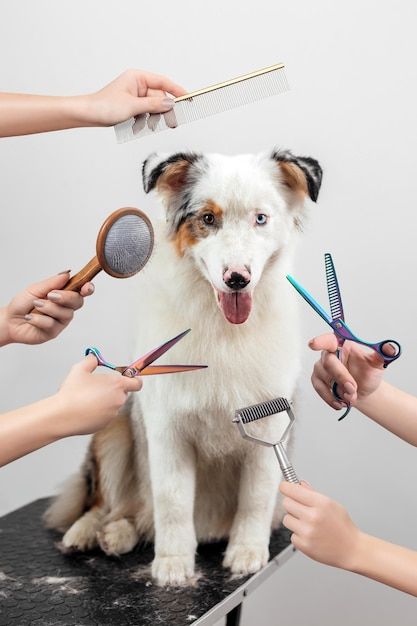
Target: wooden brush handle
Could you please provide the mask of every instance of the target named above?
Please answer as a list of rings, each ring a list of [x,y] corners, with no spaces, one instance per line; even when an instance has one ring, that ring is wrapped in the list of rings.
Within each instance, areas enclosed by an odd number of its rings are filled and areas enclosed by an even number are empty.
[[[72,277],[63,288],[63,290],[77,291],[81,290],[82,286],[94,278],[102,269],[97,257],[96,255],[92,260],[87,263],[85,267]],[[44,314],[42,311],[34,308],[29,313]]]
[[[64,290],[77,291],[81,290],[82,286],[94,278],[102,269],[97,257],[96,255],[87,265],[70,279],[63,289]]]

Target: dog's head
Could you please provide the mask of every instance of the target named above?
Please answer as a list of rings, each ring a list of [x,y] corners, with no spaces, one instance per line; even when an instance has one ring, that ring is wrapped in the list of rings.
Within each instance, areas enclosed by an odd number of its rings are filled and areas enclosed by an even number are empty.
[[[156,189],[164,201],[170,236],[178,254],[191,256],[204,277],[209,281],[215,292],[218,304],[227,320],[235,325],[247,321],[251,310],[253,291],[263,273],[265,266],[276,257],[287,244],[295,229],[300,228],[306,195],[316,202],[321,184],[322,172],[319,162],[309,157],[297,157],[288,151],[275,151],[271,154],[228,156],[214,154],[204,155],[190,152],[167,155],[152,154],[143,164],[143,184],[146,193]]]

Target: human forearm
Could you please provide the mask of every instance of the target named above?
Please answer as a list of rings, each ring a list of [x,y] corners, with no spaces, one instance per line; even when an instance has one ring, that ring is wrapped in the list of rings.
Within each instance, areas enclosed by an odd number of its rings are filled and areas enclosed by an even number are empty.
[[[377,423],[397,436],[411,444],[417,447],[417,398],[383,381],[382,381],[377,390],[373,393],[357,401],[356,408]]]
[[[412,595],[417,596],[417,553],[413,551],[368,535],[361,533],[361,537],[358,543],[357,553],[350,571],[357,573]]]
[[[45,96],[20,94],[0,93],[0,136],[4,137],[29,134],[87,126],[97,125],[93,121],[92,109],[93,105],[90,96]]]
[[[286,513],[282,523],[293,532],[291,539],[294,546],[310,558],[325,564],[357,573],[405,592],[417,596],[417,553],[407,549],[384,541],[363,533],[352,521],[346,509],[335,501],[316,491],[305,483],[294,484],[283,481],[280,486],[280,491],[284,496],[283,503]]]
[[[8,324],[7,311],[5,307],[1,308],[0,306],[0,348],[10,343],[10,337]]]
[[[66,435],[62,428],[62,412],[59,399],[56,395],[30,405],[11,411],[0,416],[0,467],[31,452],[51,443]]]
[[[168,78],[139,70],[128,70],[97,92],[81,96],[44,96],[20,94],[0,93],[0,137],[19,135],[90,126],[109,126],[144,113],[165,113],[173,108],[175,98],[167,97],[167,93],[177,96],[185,95],[185,90],[174,83]]]

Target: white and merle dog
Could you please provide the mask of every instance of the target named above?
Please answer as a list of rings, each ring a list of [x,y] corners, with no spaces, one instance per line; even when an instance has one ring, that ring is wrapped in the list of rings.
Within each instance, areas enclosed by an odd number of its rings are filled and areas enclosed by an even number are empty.
[[[117,555],[131,551],[140,539],[155,540],[155,555],[151,571],[159,584],[181,585],[193,578],[196,542],[229,537],[224,563],[235,574],[253,573],[267,563],[270,532],[281,520],[276,494],[280,475],[277,461],[271,450],[243,440],[232,422],[236,409],[278,396],[293,397],[299,371],[299,333],[294,291],[284,278],[291,269],[293,253],[304,216],[306,195],[316,202],[323,174],[316,159],[294,156],[288,151],[275,151],[271,154],[230,156],[183,153],[150,156],[143,166],[144,191],[156,190],[166,206],[166,222],[156,229],[156,247],[150,263],[138,278],[137,339],[139,353],[191,326],[193,332],[167,353],[164,363],[207,363],[208,369],[190,373],[146,378],[142,391],[131,400],[124,414],[93,437],[85,463],[79,473],[46,512],[46,525],[66,531],[62,541],[65,548],[83,550],[99,545],[107,554]],[[282,419],[275,417],[255,424],[262,436],[272,436],[282,429]]]

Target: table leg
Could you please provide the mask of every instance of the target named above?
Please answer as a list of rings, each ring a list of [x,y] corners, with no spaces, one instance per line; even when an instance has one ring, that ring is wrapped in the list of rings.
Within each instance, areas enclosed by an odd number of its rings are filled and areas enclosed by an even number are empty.
[[[227,615],[226,622],[226,626],[239,626],[241,618],[242,603],[232,609]]]

